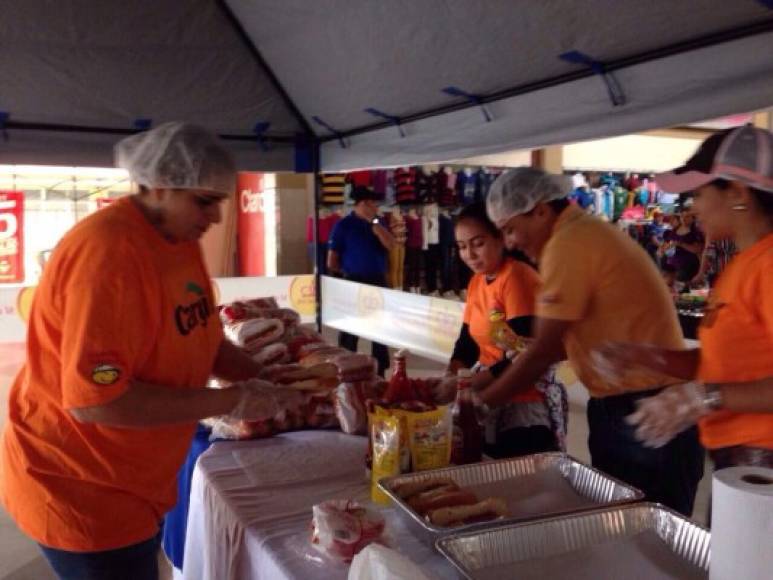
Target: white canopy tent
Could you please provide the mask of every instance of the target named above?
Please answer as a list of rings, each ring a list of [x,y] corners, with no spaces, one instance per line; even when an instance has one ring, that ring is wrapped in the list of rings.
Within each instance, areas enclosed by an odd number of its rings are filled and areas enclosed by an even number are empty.
[[[0,0],[0,75],[0,123],[8,137],[0,142],[0,163],[110,165],[113,142],[144,124],[180,119],[201,123],[225,136],[242,167],[259,170],[310,169],[309,155],[294,155],[299,136],[307,153],[311,142],[321,142],[320,167],[326,171],[431,162],[622,134],[773,106],[773,3],[769,0],[649,0],[521,0],[314,0],[135,0],[123,3],[94,0]],[[560,57],[575,50],[573,60]]]

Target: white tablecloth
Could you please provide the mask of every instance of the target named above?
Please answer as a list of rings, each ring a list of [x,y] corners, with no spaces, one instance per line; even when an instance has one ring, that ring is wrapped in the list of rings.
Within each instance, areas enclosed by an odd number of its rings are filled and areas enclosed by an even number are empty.
[[[328,499],[356,499],[367,502],[370,490],[364,474],[365,438],[324,431],[307,431],[287,434],[260,441],[216,443],[200,457],[193,475],[186,540],[183,575],[186,580],[345,580],[348,573],[348,565],[327,559],[311,547],[309,526],[312,506]],[[389,545],[420,565],[430,578],[458,578],[451,566],[428,545],[422,543],[412,534],[393,509],[385,509]]]

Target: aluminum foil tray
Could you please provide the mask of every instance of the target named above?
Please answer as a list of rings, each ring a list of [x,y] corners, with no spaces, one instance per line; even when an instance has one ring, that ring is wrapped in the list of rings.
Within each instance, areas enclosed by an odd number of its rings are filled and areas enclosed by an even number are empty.
[[[571,578],[575,580],[623,578],[627,580],[696,579],[708,578],[710,555],[710,532],[673,511],[658,504],[640,503],[602,509],[526,523],[495,527],[446,536],[437,540],[436,547],[460,572],[463,577],[473,580],[498,580],[508,578],[550,580],[556,578]]]
[[[480,463],[401,475],[382,479],[378,486],[392,499],[398,510],[431,535],[432,542],[440,535],[510,523],[514,523],[640,501],[644,498],[642,492],[562,453],[543,453],[528,456]],[[511,512],[511,517],[503,520],[448,528],[434,525],[417,513],[393,491],[396,484],[433,478],[440,476],[450,477],[459,485],[473,491],[481,499],[488,497],[501,497],[507,502]],[[573,496],[569,501],[550,490],[552,485]]]

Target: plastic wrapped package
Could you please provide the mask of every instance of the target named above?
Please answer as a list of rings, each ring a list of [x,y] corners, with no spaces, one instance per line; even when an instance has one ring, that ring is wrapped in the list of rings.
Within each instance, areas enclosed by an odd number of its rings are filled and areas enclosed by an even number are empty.
[[[234,440],[257,439],[270,437],[279,433],[303,429],[317,429],[334,428],[339,425],[333,401],[333,391],[329,388],[307,384],[303,382],[296,382],[277,387],[278,390],[284,389],[295,395],[292,405],[285,406],[280,403],[280,410],[272,417],[261,421],[239,420],[225,416],[210,418],[202,421],[212,429],[212,438]],[[298,397],[301,402],[297,404]]]
[[[320,364],[332,362],[337,357],[349,353],[349,351],[343,348],[326,345],[326,347],[318,349],[311,353],[306,355],[300,360],[300,364],[305,367],[312,367]]]
[[[367,434],[368,420],[366,401],[380,399],[385,391],[387,382],[380,380],[373,380],[341,383],[335,391],[335,408],[341,429],[344,433],[363,435]]]
[[[220,313],[221,321],[225,324],[229,324],[246,320],[266,316],[261,316],[262,311],[278,309],[278,304],[275,298],[271,297],[265,297],[246,300],[241,300],[222,305],[220,308]]]
[[[231,341],[240,346],[253,353],[270,344],[279,340],[282,336],[284,332],[284,325],[280,320],[272,319],[251,319],[231,324],[225,326],[225,334]]]
[[[330,500],[313,506],[312,533],[311,541],[313,546],[329,556],[349,562],[361,550],[371,543],[380,541],[384,531],[385,524],[383,516],[378,512],[366,508],[358,502],[349,500]]]
[[[284,325],[286,329],[293,329],[300,324],[300,314],[294,310],[287,308],[275,308],[271,309],[266,309],[258,310],[258,317],[268,319],[276,319],[281,321]]]
[[[300,351],[303,346],[311,344],[323,344],[321,337],[308,336],[303,334],[299,334],[297,328],[295,328],[293,337],[288,337],[286,341],[290,355],[293,361],[298,361],[300,358]]]
[[[377,362],[374,357],[362,354],[351,353],[335,357],[331,362],[337,366],[341,382],[355,382],[372,380],[377,375]]]
[[[252,355],[253,360],[263,365],[274,365],[289,362],[290,356],[287,346],[282,343],[275,343],[263,347]]]
[[[372,543],[353,557],[347,580],[429,580],[429,577],[417,565],[400,553],[392,549],[377,543]]]

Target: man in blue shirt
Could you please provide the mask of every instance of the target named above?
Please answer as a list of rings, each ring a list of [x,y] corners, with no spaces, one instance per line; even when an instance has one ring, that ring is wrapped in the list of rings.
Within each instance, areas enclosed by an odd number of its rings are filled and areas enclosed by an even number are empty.
[[[355,202],[354,211],[334,225],[329,241],[327,267],[329,271],[351,281],[383,287],[387,286],[386,281],[387,261],[388,251],[393,248],[395,241],[391,233],[377,221],[379,195],[366,187],[356,187],[352,194],[352,198]],[[377,361],[379,374],[383,376],[385,370],[389,365],[389,357],[387,347],[383,344],[372,342],[372,354]],[[357,352],[358,337],[342,331],[339,335],[339,345],[352,351]]]

